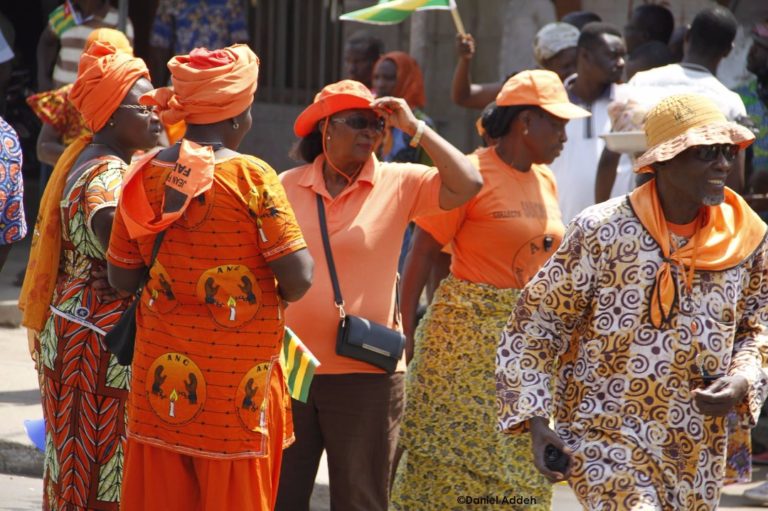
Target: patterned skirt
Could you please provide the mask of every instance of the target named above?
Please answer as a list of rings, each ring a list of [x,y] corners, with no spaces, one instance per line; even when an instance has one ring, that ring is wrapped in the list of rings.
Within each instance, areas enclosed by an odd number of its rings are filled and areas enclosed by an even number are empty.
[[[41,333],[38,349],[38,365],[43,408],[46,421],[46,444],[44,464],[43,510],[72,511],[96,509],[118,511],[123,469],[127,390],[130,377],[129,369],[117,364],[116,359],[101,347],[101,334],[91,328],[52,313]],[[102,318],[118,318],[125,306],[118,301],[99,311]]]
[[[416,333],[414,357],[408,368],[406,384],[406,411],[401,427],[400,447],[405,451],[397,470],[392,493],[392,510],[466,509],[468,504],[481,509],[501,506],[507,509],[550,510],[552,487],[533,465],[530,434],[508,435],[497,429],[495,377],[495,357],[500,334],[519,296],[519,290],[505,289],[460,280],[450,275],[441,284]]]

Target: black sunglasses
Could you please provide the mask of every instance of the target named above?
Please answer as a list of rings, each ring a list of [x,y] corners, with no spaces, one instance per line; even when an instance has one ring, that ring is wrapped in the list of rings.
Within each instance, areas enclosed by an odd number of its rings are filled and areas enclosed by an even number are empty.
[[[717,160],[720,154],[724,157],[726,161],[730,162],[734,161],[739,151],[739,146],[734,144],[716,144],[712,145],[704,145],[694,146],[692,149],[696,158],[702,161],[711,162]]]
[[[352,116],[331,119],[331,122],[338,123],[343,123],[355,130],[359,130],[370,129],[375,132],[380,133],[384,131],[385,125],[384,119],[379,117],[370,117],[362,115],[350,115]]]

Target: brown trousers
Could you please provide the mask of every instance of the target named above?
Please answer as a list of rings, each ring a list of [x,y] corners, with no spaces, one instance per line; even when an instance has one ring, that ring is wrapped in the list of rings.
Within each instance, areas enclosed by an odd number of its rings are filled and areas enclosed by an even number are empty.
[[[323,450],[327,451],[332,511],[387,511],[391,473],[404,405],[404,373],[319,375],[313,379],[307,404],[292,400],[296,442],[284,451],[276,509],[278,511],[308,511],[315,479]]]

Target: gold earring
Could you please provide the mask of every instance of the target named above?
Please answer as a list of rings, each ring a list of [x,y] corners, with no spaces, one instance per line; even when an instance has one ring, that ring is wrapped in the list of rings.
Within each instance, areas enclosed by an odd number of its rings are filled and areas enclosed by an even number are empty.
[[[232,126],[234,130],[240,129],[239,128],[239,123],[237,121],[233,121],[233,122]]]

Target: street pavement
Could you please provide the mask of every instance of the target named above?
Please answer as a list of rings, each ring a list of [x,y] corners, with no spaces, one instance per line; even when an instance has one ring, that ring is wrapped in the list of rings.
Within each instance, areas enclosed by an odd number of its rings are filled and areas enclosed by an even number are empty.
[[[32,511],[41,509],[42,493],[42,455],[35,450],[25,432],[23,424],[24,419],[37,419],[42,417],[36,372],[29,356],[25,331],[17,326],[19,317],[15,310],[19,289],[13,284],[17,274],[25,268],[29,245],[24,243],[14,247],[0,276],[0,326],[0,363],[0,511]],[[754,486],[765,480],[768,472],[763,466],[753,479],[759,482],[748,485],[736,485],[727,487],[721,500],[720,511],[733,511],[749,509],[766,509],[759,506],[750,506],[750,502],[740,496],[744,489]],[[329,500],[327,463],[324,455],[316,480],[310,511],[328,511],[330,507]],[[581,509],[569,487],[564,485],[555,485],[552,509],[558,511],[577,511]]]

